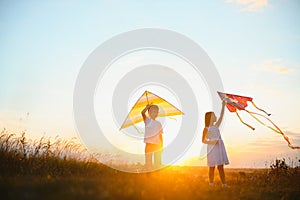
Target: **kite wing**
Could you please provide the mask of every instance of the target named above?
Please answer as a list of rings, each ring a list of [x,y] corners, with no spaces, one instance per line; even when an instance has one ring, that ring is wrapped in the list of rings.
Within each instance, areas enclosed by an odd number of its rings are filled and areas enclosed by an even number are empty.
[[[158,105],[159,109],[158,117],[171,116],[179,115],[183,115],[184,113],[170,103],[164,99],[160,97],[155,94],[148,91],[145,91],[142,95],[137,101],[132,108],[127,116],[120,129],[120,130],[140,122],[143,121],[142,114],[141,116],[141,111],[149,104]]]
[[[221,100],[226,102],[226,106],[230,112],[235,112],[241,122],[253,130],[256,130],[252,126],[244,122],[242,119],[239,115],[237,111],[243,110],[250,114],[253,118],[263,125],[269,128],[275,132],[281,134],[288,144],[289,147],[293,149],[300,149],[300,147],[296,146],[293,146],[289,140],[289,139],[279,127],[268,118],[265,116],[259,113],[253,112],[246,109],[247,105],[248,106],[247,102],[251,102],[254,107],[259,110],[263,112],[269,116],[271,115],[262,109],[256,106],[253,101],[253,98],[244,96],[242,96],[231,94],[226,93],[218,92],[218,94],[221,99]],[[273,127],[267,125],[257,118],[257,116],[260,116],[268,120],[273,126]]]
[[[250,97],[236,95],[223,93],[222,92],[218,92],[220,98],[226,102],[226,106],[230,112],[236,112],[236,110],[243,110],[248,106],[247,102],[249,101],[252,102],[252,98]]]

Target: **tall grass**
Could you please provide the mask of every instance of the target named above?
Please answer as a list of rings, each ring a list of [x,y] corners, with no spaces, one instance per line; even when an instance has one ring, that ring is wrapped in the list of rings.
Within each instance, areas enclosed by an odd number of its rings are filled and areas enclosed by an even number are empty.
[[[38,140],[26,139],[26,133],[22,132],[19,136],[9,132],[4,128],[0,133],[0,173],[2,176],[21,175],[38,175],[55,176],[70,175],[83,174],[87,175],[91,174],[100,173],[103,167],[96,159],[97,155],[91,154],[79,143],[75,142],[75,138],[68,141],[60,138],[57,135],[54,139],[43,137]]]
[[[135,174],[123,173],[105,166],[98,162],[98,155],[92,155],[74,139],[68,141],[57,137],[53,139],[49,138],[43,137],[38,140],[31,140],[26,137],[25,131],[19,135],[13,134],[4,129],[0,134],[0,191],[2,199],[73,199],[77,198],[84,199],[232,199],[300,199],[300,168],[291,166],[286,163],[285,159],[277,159],[270,166],[265,169],[225,169],[227,182],[230,187],[226,189],[221,188],[221,184],[216,174],[216,186],[212,188],[208,184],[208,176],[207,167],[177,166],[172,166],[156,172]]]

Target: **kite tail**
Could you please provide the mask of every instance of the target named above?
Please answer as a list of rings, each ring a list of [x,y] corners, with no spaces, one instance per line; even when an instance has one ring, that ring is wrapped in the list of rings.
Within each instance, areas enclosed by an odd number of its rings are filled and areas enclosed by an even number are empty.
[[[244,122],[239,115],[237,111],[236,113],[239,119],[243,124],[247,126],[253,130],[255,130],[255,128],[254,128],[250,125]]]
[[[294,146],[290,144],[287,145],[292,149],[299,149],[300,151],[300,147],[298,146]]]
[[[260,123],[265,126],[277,133],[281,134],[288,144],[289,147],[293,149],[300,149],[300,146],[293,146],[290,141],[289,139],[275,123],[268,118],[261,114],[254,112],[249,111],[245,109],[246,113],[247,112],[255,119]],[[261,121],[256,117],[253,115],[258,115],[265,118],[266,119],[276,128],[271,127],[267,125]]]
[[[280,134],[282,133],[278,130],[276,129],[275,129],[272,127],[267,125],[255,116],[253,115],[255,114],[263,117],[269,121],[275,126],[273,122],[268,118],[263,115],[262,115],[258,113],[253,112],[246,110],[245,111],[247,112],[257,121],[263,125],[276,132]]]
[[[263,112],[269,116],[272,115],[268,113],[264,110],[256,106],[254,102],[252,101],[251,100],[252,105],[257,109]]]

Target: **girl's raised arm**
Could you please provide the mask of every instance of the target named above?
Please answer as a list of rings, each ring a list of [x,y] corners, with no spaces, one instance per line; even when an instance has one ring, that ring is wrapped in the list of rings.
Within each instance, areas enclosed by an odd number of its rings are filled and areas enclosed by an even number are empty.
[[[220,116],[217,122],[216,121],[216,126],[218,126],[219,127],[222,121],[224,114],[225,107],[226,103],[225,101],[222,101],[222,108]]]

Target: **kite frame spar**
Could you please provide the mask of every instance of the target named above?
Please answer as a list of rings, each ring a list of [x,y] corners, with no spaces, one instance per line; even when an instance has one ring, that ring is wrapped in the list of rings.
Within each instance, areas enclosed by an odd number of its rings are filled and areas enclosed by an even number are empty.
[[[130,116],[134,108],[139,109],[141,110],[144,109],[145,106],[151,104],[155,104],[159,106],[160,103],[165,103],[166,105],[171,107],[172,109],[173,110],[169,111],[171,113],[164,113],[166,114],[160,113],[158,117],[172,116],[179,115],[183,115],[185,114],[172,104],[167,101],[163,98],[151,92],[147,91],[145,91],[139,98],[136,102],[132,107],[121,126],[119,130],[121,130],[130,126],[133,126],[137,131],[139,133],[144,134],[134,125],[144,120],[142,118],[140,115],[140,112],[137,112],[138,118],[141,118],[136,120],[135,121],[130,119],[132,118]],[[141,102],[142,98],[145,97],[146,95],[146,102]],[[127,124],[125,123],[129,121],[127,120],[131,120],[132,122],[131,124]],[[155,98],[153,99],[149,98],[148,95],[152,95],[150,96]],[[155,100],[159,101],[155,103]]]
[[[226,106],[230,112],[235,112],[241,122],[253,130],[255,130],[255,128],[248,124],[244,122],[240,116],[237,111],[239,110],[243,110],[250,114],[255,120],[277,133],[281,134],[288,144],[289,147],[293,149],[300,149],[300,146],[293,146],[290,141],[289,139],[279,127],[272,121],[267,117],[259,113],[253,112],[246,109],[247,105],[248,106],[247,102],[250,101],[255,108],[263,112],[269,116],[271,115],[262,109],[256,106],[253,101],[253,98],[249,97],[236,95],[234,94],[223,93],[218,91],[218,94],[221,99],[221,100],[226,102]],[[261,116],[262,117],[269,121],[275,128],[272,127],[267,125],[257,118],[255,115]]]

